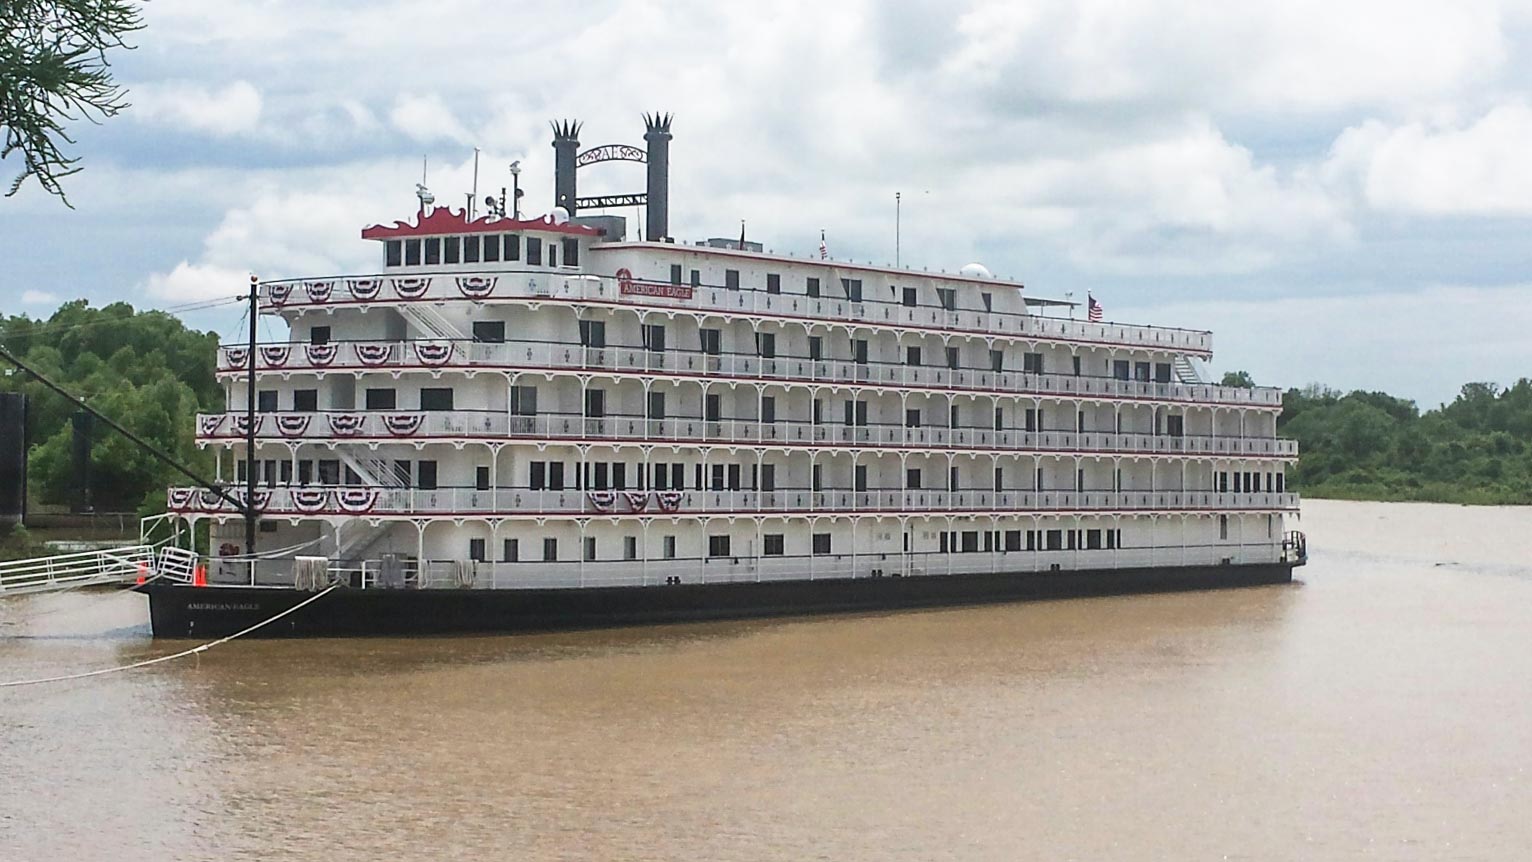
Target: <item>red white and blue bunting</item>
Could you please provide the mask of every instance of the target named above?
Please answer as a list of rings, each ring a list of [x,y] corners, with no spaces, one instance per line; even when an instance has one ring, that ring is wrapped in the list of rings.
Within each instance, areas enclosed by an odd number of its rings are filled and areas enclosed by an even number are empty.
[[[233,368],[242,368],[246,367],[249,357],[249,353],[248,348],[240,347],[226,347],[224,351],[226,363],[226,367]]]
[[[654,492],[660,507],[665,512],[669,513],[677,511],[680,506],[683,496],[683,492],[674,490],[666,490]]]
[[[220,414],[218,415],[204,415],[199,417],[198,422],[198,428],[200,436],[215,436],[224,423],[227,416]]]
[[[490,296],[493,292],[497,282],[497,277],[469,276],[467,277],[459,277],[455,280],[460,291],[465,296],[472,299],[481,299]]]
[[[167,508],[173,511],[186,512],[191,506],[196,496],[196,490],[191,488],[177,487],[167,489]]]
[[[376,298],[380,291],[384,280],[376,277],[371,279],[351,279],[347,281],[347,287],[352,297],[358,301],[370,301]]]
[[[261,357],[268,367],[279,368],[285,365],[290,355],[290,347],[285,345],[278,346],[264,346],[260,348]]]
[[[392,344],[365,344],[359,343],[354,345],[354,350],[358,359],[363,365],[371,367],[381,366],[388,363],[392,356]]]
[[[311,303],[327,303],[331,297],[334,286],[334,281],[309,281],[302,284]]]
[[[293,508],[304,513],[315,513],[325,508],[329,501],[330,495],[328,489],[320,488],[293,488],[288,491]]]
[[[453,356],[454,346],[448,343],[415,342],[414,347],[415,352],[421,364],[429,366],[441,366],[449,362]]]
[[[649,500],[649,494],[645,491],[626,491],[625,495],[631,510],[636,513],[643,512],[647,507]]]
[[[233,433],[237,436],[245,436],[251,429],[248,415],[235,415],[231,417],[231,424]],[[258,432],[264,419],[264,416],[257,416],[255,420],[255,430]]]
[[[306,356],[310,365],[316,367],[324,367],[330,365],[338,354],[338,345],[331,343],[324,344],[310,344],[305,347]]]
[[[402,437],[414,435],[420,428],[425,417],[421,414],[392,414],[383,416],[385,426],[391,435]]]
[[[609,490],[591,490],[587,492],[587,497],[593,507],[598,511],[604,513],[612,511],[617,498],[617,492]]]
[[[425,295],[431,284],[431,279],[427,277],[419,277],[415,278],[395,278],[391,280],[394,291],[400,299],[417,299]]]
[[[361,430],[366,418],[364,414],[328,414],[328,420],[331,431],[336,436],[348,437],[357,435]]]
[[[287,284],[273,284],[267,285],[267,294],[271,304],[275,306],[282,306],[287,302],[293,289],[293,285],[289,283]]]
[[[276,417],[277,428],[284,437],[301,437],[308,429],[312,416],[305,414],[301,415],[281,414]]]
[[[371,511],[377,502],[378,496],[378,488],[342,488],[334,490],[334,496],[337,506],[344,511],[351,514],[359,514]]]

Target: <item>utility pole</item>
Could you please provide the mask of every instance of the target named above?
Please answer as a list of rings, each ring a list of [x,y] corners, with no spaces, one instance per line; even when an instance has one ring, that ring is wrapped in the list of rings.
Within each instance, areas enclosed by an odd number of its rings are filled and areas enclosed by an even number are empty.
[[[901,262],[901,247],[900,243],[901,223],[901,204],[902,192],[896,192],[896,254],[895,267],[898,268]]]
[[[245,520],[245,554],[253,559],[255,552],[257,514],[255,509],[256,471],[255,451],[256,431],[256,384],[258,293],[258,279],[252,273],[250,280],[248,303],[249,329],[247,351],[248,368],[246,410],[246,490],[244,510]]]

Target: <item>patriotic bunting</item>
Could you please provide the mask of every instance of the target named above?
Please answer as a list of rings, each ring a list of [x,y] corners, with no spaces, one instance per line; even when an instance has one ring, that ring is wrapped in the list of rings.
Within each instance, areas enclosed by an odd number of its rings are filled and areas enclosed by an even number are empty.
[[[452,357],[454,349],[453,345],[449,343],[445,344],[424,342],[416,342],[414,346],[415,353],[422,364],[429,366],[440,366],[446,364]]]
[[[591,490],[587,492],[587,496],[592,505],[597,511],[605,513],[611,511],[615,504],[617,496],[616,491],[606,490]]]
[[[649,500],[649,494],[645,491],[626,491],[625,495],[631,509],[635,514],[644,511],[647,507]]]
[[[421,426],[424,418],[422,414],[393,414],[383,416],[385,425],[390,434],[397,436],[409,436],[415,434]]]
[[[378,496],[378,488],[341,488],[335,490],[334,495],[335,501],[339,508],[346,512],[353,514],[358,514],[370,511],[376,503]]]
[[[668,513],[677,511],[682,500],[683,492],[674,490],[656,491],[655,495],[662,510]]]
[[[359,361],[365,366],[374,367],[384,365],[390,361],[392,353],[392,344],[367,344],[359,343],[354,345],[354,351]]]
[[[184,488],[170,488],[167,492],[167,508],[176,511],[186,511],[191,505],[195,496],[195,489]]]
[[[259,349],[262,358],[268,367],[277,368],[284,366],[290,356],[290,347],[285,345],[278,346],[264,346]]]
[[[293,288],[293,284],[269,284],[267,288],[268,297],[271,304],[275,306],[283,306],[288,300]]]
[[[322,488],[293,488],[288,492],[294,508],[301,512],[312,513],[322,510],[329,501],[329,490]]]
[[[430,287],[431,278],[395,278],[391,280],[395,294],[402,299],[417,299],[424,295]]]
[[[330,299],[334,285],[334,281],[309,281],[303,285],[311,303],[325,303]]]
[[[338,346],[332,342],[324,344],[310,344],[305,347],[306,356],[310,365],[316,367],[324,367],[330,365],[338,353]]]
[[[331,431],[336,436],[354,436],[360,432],[365,420],[365,414],[328,414],[328,420]]]
[[[498,279],[493,277],[469,276],[471,277],[458,277],[456,281],[459,289],[465,296],[474,299],[482,299],[492,294]]]
[[[284,437],[300,437],[305,433],[313,416],[305,414],[300,415],[282,414],[276,417],[277,428]]]
[[[347,281],[347,287],[353,298],[358,301],[370,301],[376,298],[382,288],[383,279],[351,279]]]
[[[228,347],[224,349],[227,366],[231,368],[243,368],[246,366],[249,356],[248,348],[240,347]]]
[[[217,415],[204,415],[198,417],[199,429],[200,436],[215,436],[227,417],[221,413]]]

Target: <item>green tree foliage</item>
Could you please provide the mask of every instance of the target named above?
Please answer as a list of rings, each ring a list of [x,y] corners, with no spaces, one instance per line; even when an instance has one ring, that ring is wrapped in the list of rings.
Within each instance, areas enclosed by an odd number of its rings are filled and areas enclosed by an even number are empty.
[[[28,176],[35,176],[43,189],[68,203],[59,181],[78,171],[78,160],[64,155],[59,143],[73,143],[64,124],[81,119],[92,121],[112,116],[126,106],[123,90],[113,82],[106,60],[107,50],[125,47],[124,36],[143,27],[139,5],[128,0],[3,0],[0,11],[0,123],[6,131],[0,159],[19,151],[23,166],[6,195],[14,195]]]
[[[1242,370],[1240,371],[1230,371],[1225,373],[1219,384],[1226,387],[1247,388],[1245,389],[1254,388],[1256,384],[1251,376],[1248,372]]]
[[[125,302],[94,309],[82,300],[65,304],[47,320],[0,316],[0,341],[23,361],[128,428],[193,467],[205,471],[210,459],[194,447],[194,413],[222,410],[223,392],[214,375],[217,335],[189,330],[178,319],[159,311],[136,312]],[[30,482],[32,495],[42,503],[68,503],[72,497],[71,418],[77,408],[30,378],[18,373],[0,378],[0,391],[25,391],[29,397]],[[177,474],[121,436],[98,423],[92,447],[92,496],[97,510],[132,511],[161,494],[165,485],[182,481]]]
[[[1507,389],[1485,382],[1467,383],[1453,402],[1422,414],[1414,403],[1378,392],[1357,391],[1346,394],[1316,385],[1287,391],[1278,424],[1279,434],[1299,440],[1300,462],[1288,475],[1293,489],[1318,497],[1498,504],[1532,504],[1532,380],[1523,379]]]

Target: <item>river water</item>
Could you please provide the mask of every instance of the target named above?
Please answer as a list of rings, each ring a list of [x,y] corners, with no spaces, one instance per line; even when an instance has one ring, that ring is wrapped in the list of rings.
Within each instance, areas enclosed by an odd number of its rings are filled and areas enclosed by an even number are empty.
[[[231,643],[198,657],[89,681],[0,691],[0,860],[307,860],[454,859],[793,860],[1528,859],[1532,838],[1532,510],[1310,501],[1303,506],[1312,557],[1295,586],[876,615],[498,638]],[[87,594],[0,601],[0,679],[27,678],[124,663],[186,646],[148,641],[143,600],[134,594]]]

